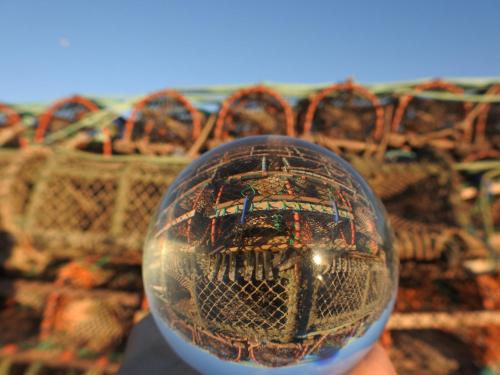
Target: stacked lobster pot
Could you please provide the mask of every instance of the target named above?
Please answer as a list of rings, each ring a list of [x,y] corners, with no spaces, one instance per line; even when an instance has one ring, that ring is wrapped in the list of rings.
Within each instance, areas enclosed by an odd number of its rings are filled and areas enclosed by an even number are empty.
[[[395,246],[401,261],[401,277],[396,313],[390,325],[391,333],[386,335],[385,342],[396,342],[391,352],[399,370],[406,373],[409,369],[397,363],[414,364],[416,374],[421,370],[422,358],[414,355],[415,351],[421,352],[422,338],[429,336],[436,344],[427,345],[422,355],[429,355],[429,363],[442,354],[439,342],[446,340],[466,340],[467,345],[477,348],[477,338],[496,346],[500,321],[500,300],[492,290],[499,281],[493,259],[499,248],[497,241],[498,225],[498,146],[494,104],[473,104],[462,101],[447,100],[447,95],[463,95],[465,90],[455,85],[439,80],[416,85],[410,93],[397,97],[384,92],[374,94],[350,81],[329,87],[311,95],[299,114],[302,125],[302,136],[321,144],[348,159],[369,182],[386,207],[395,235]],[[471,362],[478,361],[491,365],[500,363],[500,353],[482,347],[480,357],[469,358],[468,367]],[[488,92],[493,95],[497,92],[493,86]],[[427,91],[435,97],[426,97]],[[451,363],[457,369],[461,364]]]
[[[0,303],[0,367],[5,373],[40,372],[71,368],[76,373],[114,373],[118,369],[126,337],[134,322],[146,311],[140,272],[141,248],[147,226],[164,192],[182,169],[200,153],[237,138],[261,134],[276,134],[300,137],[328,148],[349,160],[368,181],[384,203],[395,232],[395,245],[402,262],[400,292],[395,315],[389,326],[396,347],[410,347],[407,334],[446,327],[452,336],[461,327],[474,327],[460,336],[474,335],[493,339],[498,336],[500,301],[492,291],[499,282],[491,258],[500,247],[499,130],[500,122],[499,85],[474,90],[439,80],[408,86],[401,92],[391,86],[368,89],[349,80],[335,85],[303,91],[261,85],[226,91],[224,100],[217,96],[218,111],[207,115],[194,107],[186,97],[173,90],[159,91],[135,103],[127,118],[120,117],[101,101],[77,96],[58,101],[34,119],[32,132],[26,125],[26,114],[17,113],[14,107],[0,104]],[[462,99],[474,91],[482,99],[469,103]],[[206,292],[216,293],[207,281]],[[427,319],[431,313],[444,319]],[[411,353],[397,353],[407,359]]]
[[[103,113],[96,104],[84,97],[74,97],[58,102],[38,118],[32,146],[2,151],[1,209],[3,277],[0,295],[1,311],[0,357],[7,372],[29,369],[25,362],[40,362],[52,370],[63,367],[72,368],[82,373],[96,371],[114,373],[118,367],[126,336],[138,314],[145,308],[140,274],[141,248],[148,223],[159,201],[171,182],[190,160],[187,154],[200,132],[202,117],[185,98],[173,91],[166,91],[148,96],[136,105],[126,123],[106,120],[117,116],[100,117],[99,128],[92,127],[92,117]],[[21,332],[13,331],[12,326],[28,327]],[[101,132],[103,137],[97,137],[91,132]]]
[[[290,105],[277,91],[265,86],[259,85],[251,87],[244,88],[237,91],[224,100],[217,115],[212,135],[207,142],[209,147],[212,148],[218,145],[241,137],[268,134],[295,136],[295,125],[294,112]]]
[[[453,157],[446,151],[454,149],[455,130],[449,127],[457,121],[455,103],[449,108],[442,108],[434,102],[428,107],[425,102],[414,106],[409,97],[401,97],[398,103],[391,97],[377,96],[351,81],[326,88],[312,95],[303,116],[303,137],[317,142],[339,153],[349,160],[370,183],[387,208],[396,236],[395,244],[401,259],[430,260],[439,258],[446,253],[460,252],[459,246],[476,249],[481,244],[461,228],[464,223],[460,221],[461,203],[459,194],[460,176],[452,169]],[[449,121],[445,132],[434,127],[432,121],[438,122]],[[426,87],[442,86],[442,81],[436,81]],[[418,124],[423,124],[421,129]]]

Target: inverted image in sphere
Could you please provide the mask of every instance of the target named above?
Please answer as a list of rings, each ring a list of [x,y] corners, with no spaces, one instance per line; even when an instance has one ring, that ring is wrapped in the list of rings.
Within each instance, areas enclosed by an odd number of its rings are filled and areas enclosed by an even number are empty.
[[[151,225],[145,246],[143,270],[146,291],[155,321],[171,346],[192,366],[205,373],[258,373],[264,371],[279,373],[314,373],[344,371],[365,353],[378,337],[391,311],[397,287],[397,262],[384,209],[360,175],[344,160],[325,149],[310,143],[283,136],[260,136],[240,139],[219,147],[205,154],[183,171],[166,193]]]

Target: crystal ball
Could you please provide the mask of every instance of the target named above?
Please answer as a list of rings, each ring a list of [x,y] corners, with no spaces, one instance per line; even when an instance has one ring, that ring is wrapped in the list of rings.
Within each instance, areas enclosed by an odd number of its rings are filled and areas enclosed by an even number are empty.
[[[281,136],[257,136],[240,139],[223,145],[203,155],[184,170],[168,189],[150,226],[144,249],[143,272],[146,293],[155,322],[168,343],[191,367],[208,374],[259,374],[343,373],[354,365],[370,348],[379,337],[392,310],[397,289],[398,260],[392,245],[392,236],[384,208],[362,177],[343,159],[324,148],[298,139]]]

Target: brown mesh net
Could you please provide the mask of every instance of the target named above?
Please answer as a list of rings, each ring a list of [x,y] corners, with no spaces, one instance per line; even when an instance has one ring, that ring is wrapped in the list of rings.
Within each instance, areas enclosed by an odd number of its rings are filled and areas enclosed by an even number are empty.
[[[0,198],[4,203],[0,205],[1,225],[10,230],[15,231],[24,224],[25,216],[27,208],[31,200],[34,187],[47,161],[51,154],[51,150],[40,148],[34,148],[21,151],[0,151],[0,174],[2,177],[0,184]]]
[[[124,255],[122,250],[131,251],[138,257],[148,221],[167,187],[188,161],[183,159],[167,159],[146,161],[140,158],[107,158],[103,156],[82,153],[37,151],[17,155],[7,179],[3,183],[3,189],[9,198],[2,207],[2,221],[8,223],[16,223],[18,228],[31,236],[37,248],[46,250],[55,255],[66,257],[78,254]]]
[[[357,320],[364,315],[368,316],[377,310],[379,294],[384,288],[383,284],[387,276],[383,274],[384,270],[383,264],[374,267],[372,260],[339,257],[330,271],[321,275],[316,281],[316,304],[313,308],[312,322],[315,330],[328,329],[332,327],[343,327]]]
[[[334,139],[347,139],[364,141],[372,136],[375,131],[382,125],[383,117],[383,111],[377,98],[364,89],[353,84],[344,84],[336,88],[336,86],[324,90],[311,99],[311,103],[306,115],[304,132],[318,133],[324,136]]]
[[[126,312],[121,306],[90,297],[78,298],[71,298],[67,296],[61,296],[58,301],[50,335],[45,339],[51,339],[58,344],[66,347],[75,349],[84,347],[89,350],[97,353],[106,351],[113,347],[118,345],[123,338],[127,328],[122,322],[130,320],[130,311],[127,316]]]
[[[401,259],[413,259],[428,260],[440,258],[449,248],[451,242],[458,238],[463,239],[467,238],[467,233],[462,229],[465,223],[463,202],[459,198],[460,180],[458,173],[454,171],[448,158],[435,153],[423,153],[412,160],[379,163],[372,159],[351,157],[350,160],[371,185],[375,192],[382,200],[389,213],[390,221],[394,228],[395,236],[395,247]]]
[[[483,139],[477,139],[477,141],[486,141],[490,144],[493,149],[500,150],[500,103],[492,103],[489,107],[487,111],[480,115],[478,121],[478,125],[482,125],[480,131],[485,134],[482,136]],[[497,92],[500,92],[500,86],[497,87]]]
[[[288,334],[281,332],[288,327],[288,306],[292,306],[288,293],[294,288],[289,287],[290,281],[283,277],[273,280],[259,280],[253,279],[247,280],[240,278],[234,281],[228,280],[222,283],[216,280],[211,280],[202,276],[196,283],[196,295],[199,306],[200,312],[209,327],[213,325],[223,332],[225,324],[229,332],[237,331],[241,336],[250,338],[254,336],[266,336],[270,339],[286,338]]]
[[[126,124],[123,139],[116,141],[114,145],[117,151],[126,153],[139,152],[143,154],[159,154],[163,155],[185,153],[200,135],[201,129],[202,116],[185,97],[173,90],[165,90],[150,95],[136,103]]]
[[[399,126],[399,131],[404,132],[413,132],[422,134],[440,130],[453,128],[459,121],[463,120],[466,114],[463,103],[449,102],[440,102],[430,99],[415,98],[410,103],[406,109],[403,119]]]
[[[379,315],[381,303],[388,297],[387,270],[383,263],[374,263],[372,258],[363,258],[348,256],[331,258],[331,265],[311,285],[311,294],[303,295],[299,283],[309,283],[306,279],[296,279],[293,269],[282,271],[269,279],[264,279],[237,277],[234,281],[227,277],[212,278],[202,275],[191,281],[174,274],[182,266],[173,260],[170,267],[163,269],[167,274],[165,282],[166,288],[162,297],[167,305],[162,308],[172,325],[189,338],[222,358],[232,360],[243,360],[248,356],[254,356],[258,362],[272,367],[292,363],[304,357],[307,347],[318,354],[321,339],[335,340],[340,344],[351,337],[364,334],[365,326]],[[278,359],[270,355],[270,348],[278,354],[282,352],[283,357]],[[199,342],[195,337],[203,337],[203,329],[211,333]],[[290,358],[290,352],[296,353]]]
[[[393,197],[403,192],[416,184],[421,183],[430,177],[449,173],[449,169],[436,163],[426,162],[388,162],[384,163],[374,159],[350,157],[350,161],[354,166],[367,180],[378,196],[383,200]]]
[[[294,135],[294,120],[292,110],[287,102],[275,91],[263,86],[256,86],[239,90],[224,101],[219,112],[214,133],[216,141],[225,141],[239,137],[263,134],[271,134]]]

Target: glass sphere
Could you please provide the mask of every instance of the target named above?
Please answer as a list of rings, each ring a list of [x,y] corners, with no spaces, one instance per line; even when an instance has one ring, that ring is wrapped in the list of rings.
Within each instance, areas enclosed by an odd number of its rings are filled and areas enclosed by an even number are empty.
[[[392,246],[392,236],[383,207],[361,176],[345,161],[328,150],[305,141],[283,136],[256,136],[233,141],[206,153],[184,170],[169,188],[150,227],[144,250],[143,272],[146,292],[153,316],[160,330],[173,349],[191,366],[203,373],[253,374],[263,372],[290,374],[344,372],[365,354],[378,338],[392,310],[397,288],[398,261]]]

